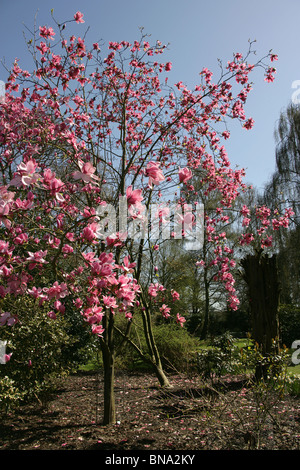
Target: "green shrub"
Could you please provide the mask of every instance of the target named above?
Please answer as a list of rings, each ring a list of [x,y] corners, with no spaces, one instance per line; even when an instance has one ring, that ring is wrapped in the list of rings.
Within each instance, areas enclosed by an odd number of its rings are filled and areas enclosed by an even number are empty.
[[[300,307],[295,306],[291,305],[281,305],[279,309],[279,318],[280,332],[280,336],[282,343],[288,347],[291,347],[292,343],[296,340],[300,340]]]
[[[199,340],[189,334],[185,328],[174,324],[162,324],[154,327],[154,335],[158,350],[161,356],[161,359],[163,366],[166,370],[170,369],[174,369],[180,372],[185,372],[190,368],[195,352],[199,347]]]
[[[300,377],[292,375],[287,377],[287,390],[289,394],[296,397],[300,397]]]
[[[22,398],[22,395],[16,386],[15,382],[10,378],[6,376],[0,378],[0,411],[4,411],[7,412],[11,409],[17,406]]]
[[[250,343],[246,347],[241,349],[241,363],[244,369],[255,373],[256,380],[261,380],[276,384],[282,383],[286,376],[287,368],[289,361],[288,349],[284,347],[280,348],[277,341],[273,340],[273,347],[270,353],[264,355],[256,342],[250,339]]]
[[[206,379],[210,377],[211,381],[214,377],[219,377],[224,374],[229,373],[234,373],[239,367],[238,349],[234,345],[234,338],[227,332],[214,338],[208,346],[207,348],[203,349],[197,353],[197,365],[198,373]]]
[[[22,398],[28,398],[36,396],[50,385],[52,380],[60,374],[67,373],[71,366],[68,362],[65,355],[62,355],[62,350],[66,344],[70,343],[72,340],[66,333],[66,319],[61,315],[54,320],[47,315],[49,309],[46,304],[40,307],[33,298],[24,297],[21,299],[14,300],[14,311],[18,311],[18,322],[12,326],[1,326],[0,329],[1,340],[7,341],[6,352],[11,354],[10,360],[5,364],[0,365],[0,378],[5,381],[4,377],[11,381],[11,385]],[[2,311],[7,306],[2,303]]]
[[[195,355],[195,351],[199,348],[199,340],[189,334],[186,328],[173,323],[153,323],[153,333],[160,356],[163,367],[167,371],[171,370],[181,372],[186,372],[192,365],[192,361]],[[137,370],[137,369],[150,370],[151,366],[147,362],[142,360],[138,354],[131,345],[127,343],[123,347],[121,352],[116,359],[118,368],[125,368]],[[148,356],[148,351],[142,323],[141,317],[136,316],[134,320],[134,324],[129,338],[141,349],[147,358]],[[120,329],[124,330],[124,319],[117,319]]]

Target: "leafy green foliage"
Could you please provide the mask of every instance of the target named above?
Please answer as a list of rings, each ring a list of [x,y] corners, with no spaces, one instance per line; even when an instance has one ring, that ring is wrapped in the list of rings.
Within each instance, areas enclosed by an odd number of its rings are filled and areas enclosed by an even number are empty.
[[[197,364],[198,372],[202,375],[204,379],[209,379],[213,380],[214,377],[219,377],[223,374],[231,372],[235,372],[238,364],[237,357],[237,349],[234,345],[234,338],[227,332],[217,337],[212,340],[211,345],[197,353]]]
[[[170,371],[186,372],[194,365],[192,365],[196,350],[199,349],[199,339],[192,336],[185,327],[181,327],[175,323],[165,320],[164,323],[158,315],[158,321],[153,320],[153,333],[155,337],[155,342],[161,358],[162,365],[164,369]],[[148,357],[146,340],[143,329],[141,318],[135,317],[133,323],[130,336],[131,341],[135,343],[144,354],[146,360],[141,360],[140,356],[134,348],[129,344],[125,343],[122,349],[122,353],[117,359],[117,366],[121,368],[138,369],[147,369],[149,366],[146,359]]]
[[[293,305],[281,305],[279,309],[279,314],[280,334],[282,343],[286,345],[287,347],[291,347],[293,341],[300,339],[300,307]]]
[[[58,375],[69,371],[71,366],[66,357],[62,352],[66,344],[71,344],[72,339],[66,332],[66,320],[62,315],[57,317],[55,321],[47,315],[48,311],[47,304],[45,304],[41,307],[32,298],[26,297],[18,299],[12,299],[18,312],[18,321],[15,325],[11,326],[6,325],[1,327],[1,340],[7,341],[6,352],[12,356],[6,364],[0,366],[0,379],[6,378],[6,385],[10,380],[10,385],[14,388],[17,395],[23,398],[28,398],[35,396],[48,387],[52,379]],[[0,306],[5,310],[5,304]]]
[[[171,369],[181,372],[185,372],[189,369],[191,362],[196,350],[199,348],[199,340],[189,334],[187,330],[176,325],[161,324],[154,328],[155,339],[160,353],[162,362],[166,370]]]
[[[6,412],[18,405],[22,397],[22,395],[18,390],[15,384],[14,380],[6,376],[0,378],[0,410]]]

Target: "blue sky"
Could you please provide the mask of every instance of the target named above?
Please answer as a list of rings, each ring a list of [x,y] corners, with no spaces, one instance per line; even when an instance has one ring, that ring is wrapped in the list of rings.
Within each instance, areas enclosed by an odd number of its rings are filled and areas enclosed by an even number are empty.
[[[275,64],[277,71],[275,82],[268,84],[264,82],[262,73],[253,74],[254,85],[246,107],[246,114],[254,119],[255,125],[251,131],[246,131],[239,126],[229,124],[233,136],[225,143],[232,165],[246,168],[246,180],[261,190],[275,169],[275,152],[274,129],[280,114],[291,101],[293,92],[292,83],[300,78],[300,0],[226,0],[212,0],[208,1],[196,0],[84,0],[26,0],[0,0],[0,58],[9,67],[16,57],[20,59],[19,65],[25,69],[32,70],[32,62],[24,40],[23,33],[27,34],[25,25],[29,28],[33,27],[35,14],[37,13],[37,25],[52,25],[50,10],[54,8],[54,15],[57,20],[62,22],[72,18],[76,11],[81,11],[84,15],[85,24],[74,25],[68,30],[78,36],[82,36],[89,25],[87,40],[90,44],[101,39],[105,42],[124,40],[132,41],[140,38],[139,27],[144,27],[144,32],[150,34],[153,41],[159,40],[170,45],[164,61],[172,61],[173,67],[169,80],[174,83],[181,80],[191,89],[197,81],[200,70],[204,67],[211,69],[217,79],[218,69],[217,58],[225,63],[232,58],[233,52],[246,52],[248,48],[248,40],[256,40],[255,47],[259,59],[271,50],[279,56],[279,60]],[[6,81],[6,70],[0,64],[0,80]]]

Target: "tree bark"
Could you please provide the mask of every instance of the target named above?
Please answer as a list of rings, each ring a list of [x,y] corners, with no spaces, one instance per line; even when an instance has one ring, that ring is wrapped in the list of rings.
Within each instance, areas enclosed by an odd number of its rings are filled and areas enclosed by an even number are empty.
[[[100,343],[102,352],[103,363],[104,373],[104,411],[103,424],[106,425],[115,424],[116,419],[115,400],[114,384],[115,364],[115,356],[114,333],[114,316],[111,312],[108,316],[104,316],[103,323],[104,329],[105,327],[103,338],[100,339]]]
[[[152,358],[146,356],[140,348],[125,334],[119,329],[116,326],[115,329],[123,338],[126,341],[132,346],[139,355],[142,360],[143,360],[152,367],[161,386],[167,388],[172,388],[172,386],[169,381],[169,380],[163,370],[161,362],[159,356],[155,361],[155,359],[152,354]]]
[[[115,398],[114,387],[114,372],[115,360],[114,353],[112,353],[107,345],[102,341],[101,343],[103,363],[104,373],[104,409],[103,424],[106,425],[115,424],[116,420]]]
[[[143,312],[142,310],[142,316],[144,328],[144,332],[146,341],[151,359],[151,363],[153,367],[155,373],[161,386],[164,387],[170,388],[171,386],[170,382],[165,374],[161,363],[159,351],[158,351],[153,332],[150,312],[147,306]]]
[[[153,364],[153,368],[157,378],[162,388],[172,388],[172,386],[169,381],[163,370],[162,366],[159,362],[159,364],[154,363],[156,364]]]
[[[249,299],[252,323],[252,336],[254,340],[258,345],[263,356],[266,357],[271,354],[274,346],[274,339],[278,345],[279,333],[278,311],[279,301],[279,287],[277,267],[277,258],[275,254],[271,257],[263,255],[260,251],[253,255],[249,255],[241,262],[244,269],[244,278],[248,286]],[[258,367],[256,373],[257,377],[265,374],[265,370]]]

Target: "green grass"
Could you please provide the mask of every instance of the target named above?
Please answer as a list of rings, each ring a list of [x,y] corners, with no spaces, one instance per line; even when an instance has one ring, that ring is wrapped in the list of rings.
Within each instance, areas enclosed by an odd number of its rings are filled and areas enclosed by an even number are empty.
[[[299,365],[291,366],[287,368],[287,372],[292,375],[295,375],[300,376],[300,363]]]

